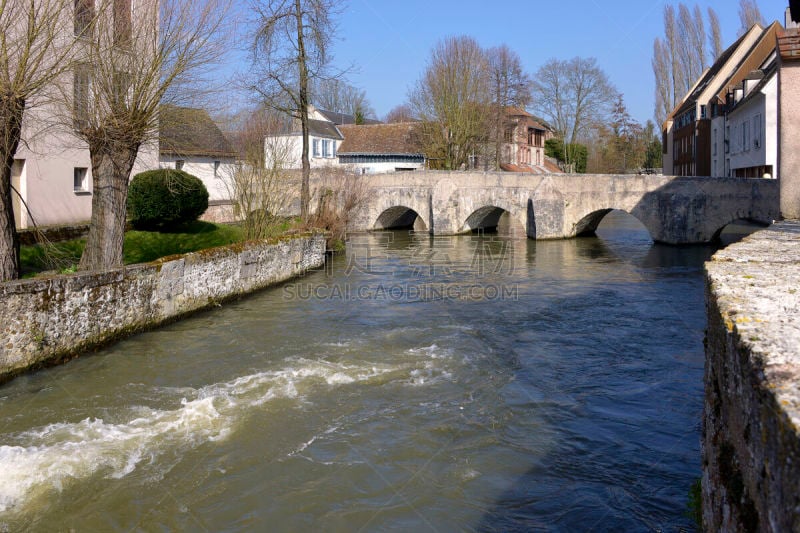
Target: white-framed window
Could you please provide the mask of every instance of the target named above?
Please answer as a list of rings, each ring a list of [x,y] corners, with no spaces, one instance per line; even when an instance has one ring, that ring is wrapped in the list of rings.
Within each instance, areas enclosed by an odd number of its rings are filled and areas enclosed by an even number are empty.
[[[77,193],[83,193],[88,192],[88,168],[84,167],[74,167],[74,173],[73,190]]]
[[[730,145],[732,138],[731,140],[730,131],[730,126],[726,126],[725,139],[724,138],[725,146],[725,154],[730,153]]]
[[[313,157],[320,157],[321,153],[320,146],[320,140],[318,139],[313,139],[312,146],[313,149],[312,152]]]
[[[215,161],[213,162],[214,168],[214,178],[220,178],[219,171],[220,171],[221,163],[220,161]]]
[[[331,141],[329,140],[322,140],[323,157],[328,158],[332,157],[331,145]]]
[[[747,120],[742,123],[742,147],[743,151],[750,151],[750,130],[749,128],[750,124],[748,120]]]
[[[762,144],[762,130],[761,115],[757,114],[753,119],[753,144],[755,149],[760,149]]]
[[[177,170],[181,170],[183,169],[185,164],[185,160],[180,160],[180,159],[175,161],[175,169]]]
[[[713,130],[713,141],[712,146],[713,144],[713,150],[712,155],[715,156],[717,155],[717,130],[715,127]]]

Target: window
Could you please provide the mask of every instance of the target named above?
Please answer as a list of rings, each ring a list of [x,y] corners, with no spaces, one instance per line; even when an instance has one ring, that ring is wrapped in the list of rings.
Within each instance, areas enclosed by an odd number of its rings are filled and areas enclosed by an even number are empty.
[[[74,192],[79,193],[84,192],[88,192],[88,168],[84,167],[74,167],[74,179],[73,186]]]
[[[219,161],[214,161],[213,166],[214,164],[214,176],[215,178],[219,178],[219,172],[221,164],[221,162]]]
[[[717,130],[715,127],[713,130],[713,151],[712,155],[717,157]]]
[[[328,158],[332,157],[331,146],[331,141],[329,140],[323,140],[322,143],[323,153],[323,157]]]
[[[91,29],[91,24],[94,17],[94,0],[75,0],[74,5],[74,34],[77,36],[83,36],[88,34]]]
[[[707,109],[706,105],[701,105],[700,108],[700,118],[703,119],[707,118]]]
[[[544,147],[544,131],[540,130],[536,130],[535,132],[534,139],[534,146],[541,148]]]
[[[750,134],[749,125],[750,125],[749,121],[742,122],[742,151],[750,151]]]
[[[731,140],[730,133],[730,126],[726,126],[725,139],[724,138],[725,148],[725,152],[726,154],[730,152],[730,138]]]
[[[320,157],[321,153],[320,148],[320,140],[318,139],[314,139],[312,144],[313,148],[313,157]]]
[[[185,164],[185,160],[176,160],[175,163],[175,167],[177,170],[181,170],[183,169]]]
[[[88,126],[89,112],[90,86],[90,71],[88,65],[78,65],[74,73],[73,98],[73,118],[75,128],[79,130],[86,128]]]
[[[114,0],[113,5],[114,33],[114,43],[121,45],[126,45],[130,43],[132,30],[131,0]]]
[[[753,119],[753,144],[755,149],[760,149],[762,142],[761,143],[762,132],[761,115],[757,114]]]
[[[334,157],[334,159],[337,155],[337,143],[336,141],[332,141],[332,157]]]

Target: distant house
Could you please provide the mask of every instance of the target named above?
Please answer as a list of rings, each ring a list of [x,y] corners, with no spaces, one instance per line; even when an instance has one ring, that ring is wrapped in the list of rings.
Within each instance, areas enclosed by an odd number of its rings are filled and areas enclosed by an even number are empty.
[[[205,110],[165,105],[160,108],[159,163],[160,168],[176,168],[198,177],[208,189],[210,205],[229,202],[230,197],[227,184],[233,172],[237,154],[226,137]]]
[[[339,164],[362,174],[420,170],[425,168],[426,158],[418,143],[419,123],[397,123],[393,124],[347,125],[338,126],[344,137],[338,153]]]
[[[703,73],[689,92],[666,119],[663,130],[664,173],[668,175],[691,176],[731,176],[731,168],[723,165],[732,161],[727,156],[730,142],[737,140],[731,138],[728,123],[715,119],[727,113],[734,97],[735,88],[746,82],[753,72],[763,67],[775,49],[777,33],[781,26],[777,21],[765,29],[756,24],[720,55],[713,65]],[[746,126],[743,134],[747,136],[750,126]]]
[[[518,168],[524,171],[538,167],[543,169],[546,162],[545,155],[545,141],[553,137],[553,131],[531,114],[522,109],[511,107],[506,110],[506,118],[504,126],[504,142],[501,149],[501,155],[500,166],[505,165],[509,168]]]
[[[337,153],[340,145],[344,139],[336,124],[326,115],[310,105],[309,110],[309,161],[312,168],[320,168],[337,164]],[[300,120],[296,119],[291,122],[291,126],[285,132],[265,138],[265,161],[269,166],[277,157],[284,160],[280,163],[284,168],[295,169],[302,168],[302,132]]]

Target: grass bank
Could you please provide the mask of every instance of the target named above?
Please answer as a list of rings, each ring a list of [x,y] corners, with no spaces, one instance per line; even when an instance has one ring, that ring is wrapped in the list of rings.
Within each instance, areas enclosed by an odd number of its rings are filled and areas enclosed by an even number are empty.
[[[242,240],[242,230],[239,226],[219,224],[199,221],[194,221],[167,231],[130,231],[126,233],[124,244],[124,264],[144,263],[169,255],[189,253],[203,249],[232,244]],[[23,277],[31,277],[43,272],[53,272],[66,273],[75,271],[85,245],[85,239],[77,239],[48,245],[21,246],[20,254]]]

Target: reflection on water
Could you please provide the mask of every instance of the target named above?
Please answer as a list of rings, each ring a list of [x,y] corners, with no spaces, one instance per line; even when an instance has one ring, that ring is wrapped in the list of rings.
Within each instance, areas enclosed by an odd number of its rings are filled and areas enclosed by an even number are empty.
[[[634,220],[612,212],[593,238],[537,242],[493,236],[432,237],[425,233],[389,232],[353,237],[347,254],[336,257],[326,269],[225,307],[125,341],[94,356],[22,378],[0,388],[0,530],[148,530],[161,529],[246,531],[351,530],[677,530],[691,527],[684,515],[687,489],[699,475],[699,430],[702,396],[704,310],[702,265],[712,248],[657,246]]]

